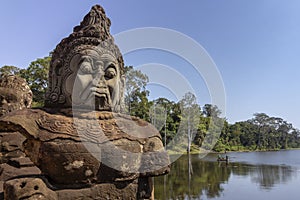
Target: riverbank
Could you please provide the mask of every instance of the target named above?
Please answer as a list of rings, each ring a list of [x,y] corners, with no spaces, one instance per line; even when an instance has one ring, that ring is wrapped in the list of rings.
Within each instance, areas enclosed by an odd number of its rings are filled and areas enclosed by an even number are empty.
[[[277,149],[253,149],[239,148],[236,150],[225,150],[219,151],[211,150],[207,150],[200,147],[200,148],[193,145],[192,144],[190,154],[202,154],[213,153],[218,154],[234,152],[269,152],[276,151],[293,150],[300,150],[300,148],[295,148]],[[169,155],[178,155],[178,154],[182,155],[184,154],[188,154],[187,150],[183,148],[178,148],[175,150],[167,150]]]

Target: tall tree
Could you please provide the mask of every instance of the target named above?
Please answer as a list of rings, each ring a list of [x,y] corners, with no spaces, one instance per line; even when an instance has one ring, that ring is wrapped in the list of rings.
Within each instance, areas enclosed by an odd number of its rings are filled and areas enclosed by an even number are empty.
[[[271,123],[270,125],[275,129],[274,134],[276,134],[277,138],[280,137],[280,148],[284,149],[288,148],[288,142],[290,134],[291,133],[292,133],[294,129],[291,123],[289,123],[281,118],[277,117],[273,117],[271,118],[270,119]]]
[[[187,140],[187,152],[190,152],[192,142],[197,132],[197,127],[199,123],[201,111],[200,106],[197,104],[195,95],[193,93],[189,92],[184,95],[184,96],[182,100],[180,100],[181,115],[180,132],[182,132],[186,134]]]
[[[148,99],[149,92],[147,91],[141,91],[141,92],[136,90],[134,93],[132,93],[130,104],[131,104],[130,115],[136,116],[149,122],[149,111],[151,104]]]
[[[218,107],[217,105],[207,104],[206,103],[203,107],[203,113],[206,118],[205,122],[206,120],[207,129],[205,137],[202,143],[202,148],[206,149],[208,150],[213,148],[218,141],[219,136],[221,135],[224,124],[225,119],[221,118],[220,116],[222,112]]]
[[[249,121],[253,123],[253,124],[257,126],[257,145],[259,149],[262,149],[262,147],[267,145],[266,141],[266,137],[269,132],[271,132],[270,119],[270,118],[267,114],[263,113],[255,113],[254,116],[254,118]]]
[[[133,66],[126,66],[125,69],[126,80],[125,93],[125,103],[128,113],[132,114],[131,113],[132,108],[132,104],[134,100],[139,100],[134,96],[137,95],[141,96],[141,93],[144,92],[143,94],[147,96],[149,92],[146,91],[146,86],[149,80],[148,76],[144,74],[139,70],[134,69]]]
[[[152,104],[149,111],[150,122],[160,131],[166,126],[165,125],[167,117],[167,110],[166,106],[160,103],[160,99],[158,99],[151,102],[151,104]]]
[[[151,101],[152,105],[149,112],[151,123],[156,126],[156,127],[160,132],[162,136],[165,147],[166,146],[169,140],[174,136],[177,131],[178,124],[180,120],[178,117],[176,121],[175,115],[176,116],[177,116],[176,111],[176,106],[175,102],[173,102],[165,98],[158,98],[158,99]]]

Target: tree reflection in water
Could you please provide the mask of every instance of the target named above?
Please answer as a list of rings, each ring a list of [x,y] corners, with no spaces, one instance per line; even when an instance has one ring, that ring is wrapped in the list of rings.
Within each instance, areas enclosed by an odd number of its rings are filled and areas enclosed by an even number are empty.
[[[205,196],[209,199],[212,198],[220,197],[224,190],[223,185],[228,183],[230,176],[236,176],[251,177],[251,182],[258,184],[261,189],[266,190],[271,190],[276,184],[289,182],[296,171],[291,168],[292,167],[281,165],[251,165],[243,163],[221,163],[209,161],[204,161],[199,159],[198,155],[193,155],[189,156],[185,155],[181,157],[174,163],[172,165],[170,174],[163,177],[156,177],[154,181],[155,183],[155,199],[173,199],[199,199]]]
[[[287,183],[292,177],[296,172],[294,171],[292,167],[288,166],[280,165],[250,165],[238,163],[234,163],[235,168],[232,169],[233,174],[236,175],[246,176],[250,176],[253,183],[259,184],[260,188],[266,190],[271,190],[276,184],[283,183]]]

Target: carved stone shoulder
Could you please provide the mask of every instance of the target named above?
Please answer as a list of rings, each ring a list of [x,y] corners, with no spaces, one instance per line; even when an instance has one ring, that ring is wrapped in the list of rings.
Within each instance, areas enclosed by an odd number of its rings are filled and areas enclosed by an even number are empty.
[[[46,141],[51,140],[57,138],[63,138],[70,137],[79,140],[78,135],[77,135],[73,125],[72,118],[61,115],[50,114],[40,109],[27,109],[13,112],[8,114],[0,119],[0,126],[1,130],[10,131],[18,131],[22,134],[28,139],[36,139],[42,141]]]

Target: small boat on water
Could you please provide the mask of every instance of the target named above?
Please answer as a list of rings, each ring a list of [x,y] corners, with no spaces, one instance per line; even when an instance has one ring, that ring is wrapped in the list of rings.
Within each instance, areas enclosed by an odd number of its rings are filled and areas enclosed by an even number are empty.
[[[224,157],[223,157],[219,155],[217,159],[218,162],[229,162],[229,157],[227,155]]]

